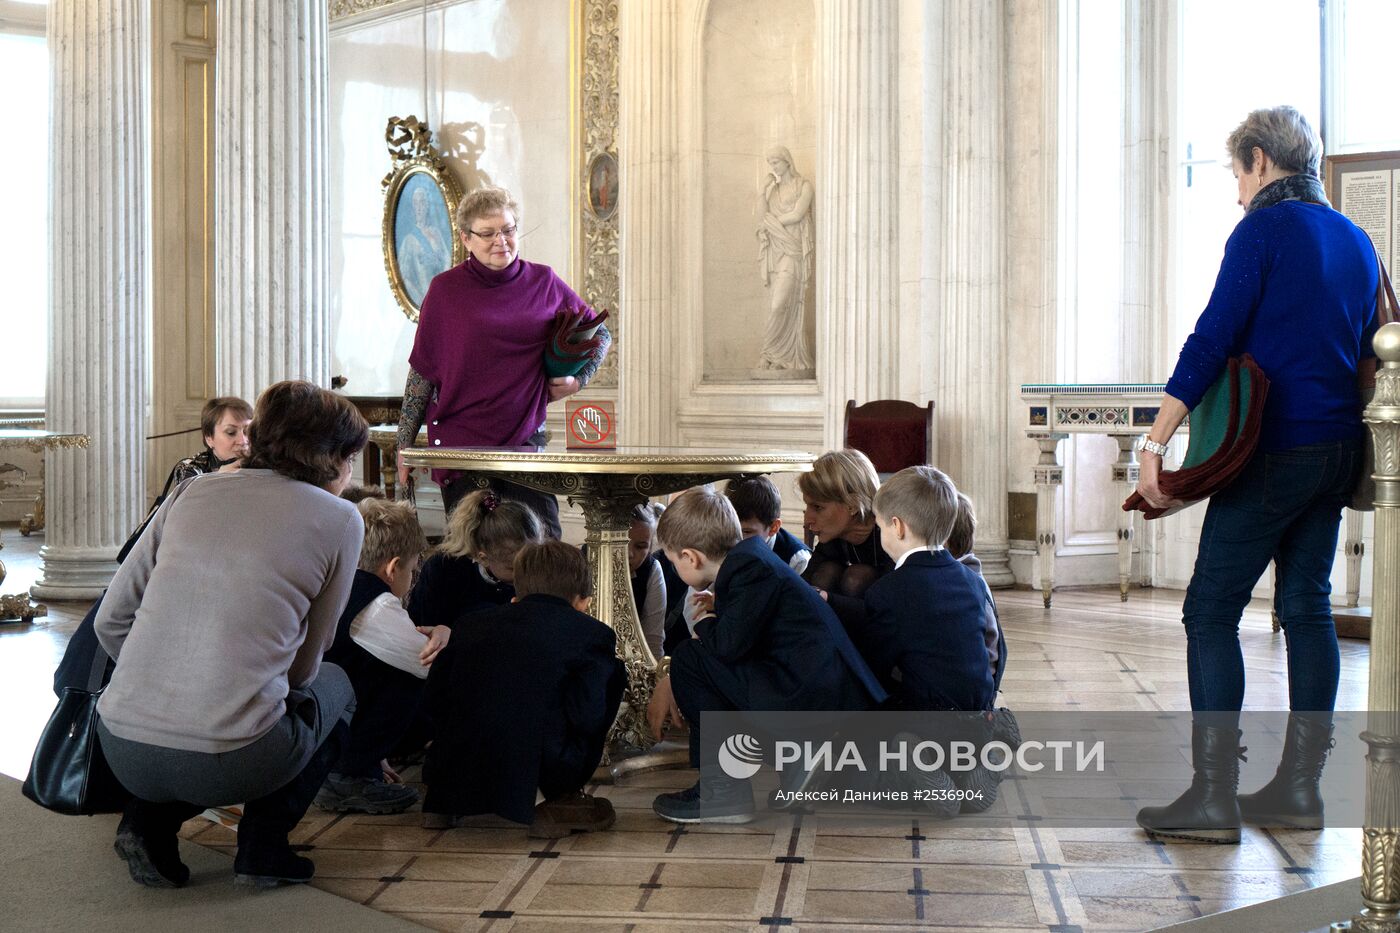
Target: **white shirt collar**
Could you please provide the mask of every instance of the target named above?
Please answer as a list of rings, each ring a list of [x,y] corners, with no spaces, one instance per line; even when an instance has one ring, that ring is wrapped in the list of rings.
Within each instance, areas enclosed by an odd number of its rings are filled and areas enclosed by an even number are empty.
[[[896,561],[894,569],[899,569],[910,556],[919,552],[935,552],[945,549],[941,546],[935,547],[927,545],[913,548],[906,552]]]

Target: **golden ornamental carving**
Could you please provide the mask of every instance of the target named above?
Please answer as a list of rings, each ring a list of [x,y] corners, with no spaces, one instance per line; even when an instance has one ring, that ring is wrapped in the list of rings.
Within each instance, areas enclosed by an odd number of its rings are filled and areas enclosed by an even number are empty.
[[[582,129],[579,168],[581,185],[582,297],[593,307],[611,309],[609,324],[615,344],[594,378],[594,385],[616,386],[619,339],[625,321],[619,311],[619,214],[617,206],[620,179],[617,168],[617,134],[619,122],[619,0],[583,0],[582,71],[579,103]]]
[[[384,135],[392,166],[380,184],[384,194],[382,245],[385,267],[394,297],[408,319],[417,322],[422,299],[432,277],[466,260],[466,252],[457,228],[456,211],[462,196],[461,187],[438,149],[431,143],[432,133],[428,124],[412,116],[390,117]]]

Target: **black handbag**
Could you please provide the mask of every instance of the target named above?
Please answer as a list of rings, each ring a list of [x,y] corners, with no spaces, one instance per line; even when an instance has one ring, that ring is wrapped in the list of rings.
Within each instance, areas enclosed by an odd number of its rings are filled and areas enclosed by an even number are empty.
[[[65,689],[36,746],[29,773],[22,786],[23,795],[43,807],[62,814],[75,815],[121,812],[131,796],[113,774],[103,754],[97,732],[97,704],[103,688],[102,681],[108,659],[107,653],[99,647],[95,653],[87,690],[71,687]]]

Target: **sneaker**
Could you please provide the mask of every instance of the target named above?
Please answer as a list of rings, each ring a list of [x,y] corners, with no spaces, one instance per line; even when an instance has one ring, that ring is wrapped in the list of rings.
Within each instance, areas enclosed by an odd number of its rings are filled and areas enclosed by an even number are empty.
[[[461,827],[465,822],[466,817],[459,815],[424,811],[422,815],[422,828],[430,830],[443,830]]]
[[[315,797],[315,804],[323,810],[339,812],[353,812],[373,814],[394,814],[403,812],[419,801],[419,794],[414,788],[401,784],[390,784],[378,778],[357,777],[331,773]]]
[[[790,763],[779,772],[780,788],[773,791],[769,798],[769,809],[777,812],[811,813],[816,810],[811,802],[800,799],[797,795],[817,789],[820,773],[813,769],[807,769],[800,761]]]
[[[993,806],[997,800],[1002,776],[1002,772],[990,770],[979,763],[973,770],[954,773],[953,779],[959,789],[966,792],[970,795],[961,801],[959,812],[966,814],[981,813]]]
[[[1009,708],[1000,707],[993,711],[991,733],[993,740],[1005,742],[1014,752],[1023,743],[1017,719]]]
[[[703,777],[693,786],[683,791],[656,796],[653,805],[654,811],[661,819],[680,824],[707,823],[742,824],[750,822],[754,818],[755,808],[749,782],[716,777],[712,778]]]
[[[615,812],[610,800],[578,792],[536,805],[534,819],[528,830],[528,836],[536,838],[561,838],[576,832],[585,832],[607,830],[615,821]]]

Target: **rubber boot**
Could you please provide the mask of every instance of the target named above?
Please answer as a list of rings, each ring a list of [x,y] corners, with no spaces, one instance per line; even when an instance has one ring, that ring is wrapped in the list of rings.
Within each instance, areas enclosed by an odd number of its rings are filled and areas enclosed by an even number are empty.
[[[1193,724],[1192,739],[1194,777],[1191,786],[1172,803],[1162,807],[1145,807],[1138,812],[1137,822],[1151,837],[1168,841],[1189,841],[1225,844],[1239,844],[1241,817],[1236,797],[1241,753],[1239,729]]]
[[[1330,715],[1290,712],[1282,757],[1275,776],[1259,791],[1237,797],[1243,821],[1258,825],[1307,829],[1323,829],[1323,802],[1319,788],[1321,775],[1329,753],[1335,743]]]

